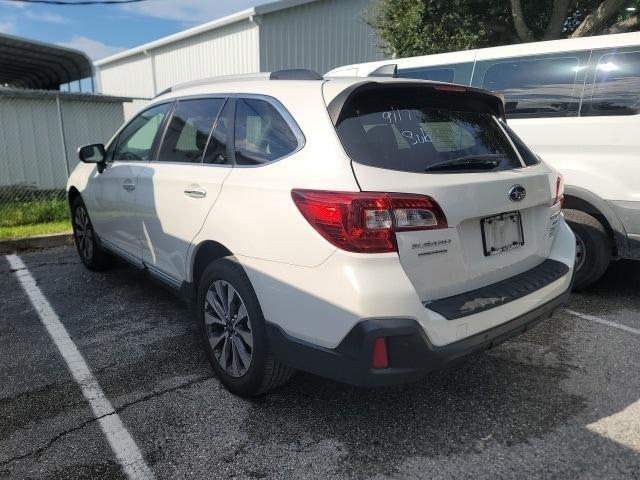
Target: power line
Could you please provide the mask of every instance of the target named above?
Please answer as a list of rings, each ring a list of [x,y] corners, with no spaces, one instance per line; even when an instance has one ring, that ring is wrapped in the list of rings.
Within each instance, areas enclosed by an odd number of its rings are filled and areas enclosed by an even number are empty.
[[[99,5],[118,4],[137,3],[142,2],[148,0],[80,0],[76,1],[54,0],[0,0],[1,1],[7,1],[19,3],[32,4],[62,5],[68,6],[81,5]]]

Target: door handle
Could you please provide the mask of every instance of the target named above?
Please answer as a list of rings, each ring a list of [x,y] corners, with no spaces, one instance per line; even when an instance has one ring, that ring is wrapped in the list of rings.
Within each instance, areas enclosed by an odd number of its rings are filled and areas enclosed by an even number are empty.
[[[190,197],[195,198],[205,198],[207,194],[206,190],[205,190],[198,186],[188,186],[184,191],[185,194]]]

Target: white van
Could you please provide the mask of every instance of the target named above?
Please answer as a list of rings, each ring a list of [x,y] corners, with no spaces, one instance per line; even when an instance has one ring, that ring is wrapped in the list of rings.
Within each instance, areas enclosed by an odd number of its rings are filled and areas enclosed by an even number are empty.
[[[509,124],[532,149],[547,162],[561,171],[565,179],[565,216],[577,235],[576,288],[584,287],[594,282],[603,274],[611,260],[626,258],[640,259],[640,114],[640,32],[522,44],[345,66],[328,72],[325,76],[372,76],[389,71],[389,64],[397,64],[397,76],[469,85],[502,93],[505,98]]]

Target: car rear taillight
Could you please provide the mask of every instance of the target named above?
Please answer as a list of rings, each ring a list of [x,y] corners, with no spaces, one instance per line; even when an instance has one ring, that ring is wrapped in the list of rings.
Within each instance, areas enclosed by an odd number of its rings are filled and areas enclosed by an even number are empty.
[[[556,188],[554,200],[552,205],[555,205],[560,202],[562,208],[562,206],[564,199],[564,180],[562,175],[558,174],[556,182]]]
[[[439,205],[430,197],[421,195],[371,192],[339,192],[293,189],[292,196],[294,202],[307,221],[326,239],[341,249],[353,252],[369,253],[397,252],[395,232],[447,228],[447,221]]]

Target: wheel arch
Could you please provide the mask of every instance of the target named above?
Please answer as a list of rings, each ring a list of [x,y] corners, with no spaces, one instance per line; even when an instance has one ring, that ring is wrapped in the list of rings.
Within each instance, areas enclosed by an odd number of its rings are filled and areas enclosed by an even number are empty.
[[[81,198],[81,195],[78,189],[74,186],[73,186],[69,188],[69,190],[67,196],[69,207],[71,209],[74,199],[80,196]]]
[[[570,186],[566,186],[565,189],[563,208],[579,210],[585,212],[594,217],[601,223],[609,235],[612,245],[612,256],[622,256],[627,249],[628,243],[626,232],[622,223],[613,210],[608,205],[606,201],[589,191],[578,187]]]
[[[199,244],[194,248],[190,264],[190,270],[187,276],[189,279],[195,290],[201,277],[203,272],[210,263],[218,259],[233,255],[233,253],[224,245],[218,242],[211,240],[205,240]]]

